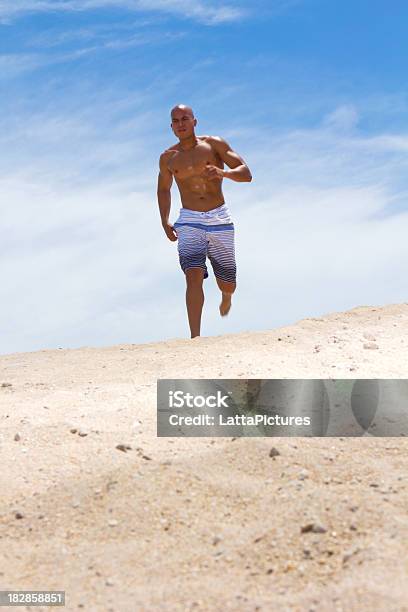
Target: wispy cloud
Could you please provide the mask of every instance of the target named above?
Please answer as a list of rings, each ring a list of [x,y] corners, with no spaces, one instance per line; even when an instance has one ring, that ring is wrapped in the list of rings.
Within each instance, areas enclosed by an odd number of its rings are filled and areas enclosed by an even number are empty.
[[[25,73],[49,66],[72,62],[90,55],[112,51],[119,51],[132,48],[151,45],[165,45],[179,40],[185,36],[185,32],[147,31],[124,36],[113,32],[101,39],[95,36],[94,44],[82,45],[75,45],[69,49],[59,48],[57,42],[50,44],[45,43],[45,48],[52,46],[58,48],[53,53],[46,53],[43,48],[34,53],[18,53],[0,54],[0,81],[18,77]],[[42,45],[37,41],[38,47]],[[82,39],[78,37],[78,41]]]
[[[9,53],[11,54],[4,54],[0,55],[0,79],[5,79],[15,77],[32,70],[42,65],[43,58],[38,54]]]
[[[197,20],[208,25],[216,25],[222,23],[235,21],[241,19],[247,14],[247,10],[237,6],[205,2],[204,0],[0,0],[0,17],[3,21],[29,13],[50,12],[80,12],[108,8],[125,9],[131,11],[154,11]]]
[[[326,116],[323,123],[328,127],[331,127],[335,129],[339,129],[340,131],[349,130],[353,128],[357,125],[359,116],[357,111],[355,107],[351,105],[342,105]]]
[[[54,28],[48,28],[34,35],[24,42],[31,47],[38,47],[43,49],[73,44],[96,41],[99,43],[108,42],[113,38],[132,36],[143,31],[148,28],[152,30],[153,27],[161,26],[163,21],[156,16],[154,19],[139,19],[124,23],[120,21],[106,24],[91,24],[86,27],[62,30]]]

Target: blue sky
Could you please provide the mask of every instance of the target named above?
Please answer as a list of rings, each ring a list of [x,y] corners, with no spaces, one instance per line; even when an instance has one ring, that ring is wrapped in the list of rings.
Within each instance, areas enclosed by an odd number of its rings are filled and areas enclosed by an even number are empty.
[[[357,1],[336,3],[319,0],[288,0],[223,3],[191,0],[0,0],[0,129],[1,266],[0,313],[3,331],[0,353],[63,347],[96,346],[144,342],[188,336],[184,299],[184,277],[179,268],[175,245],[167,240],[160,225],[156,197],[159,154],[175,140],[170,128],[169,109],[177,103],[191,104],[198,120],[197,132],[223,136],[245,158],[255,178],[250,185],[224,181],[224,193],[237,225],[238,286],[232,312],[226,320],[218,316],[218,294],[212,274],[207,281],[202,333],[208,335],[267,329],[362,304],[386,304],[406,301],[407,213],[408,94],[405,80],[408,46],[405,29],[408,10],[404,2]],[[180,204],[175,185],[171,219],[175,221]]]

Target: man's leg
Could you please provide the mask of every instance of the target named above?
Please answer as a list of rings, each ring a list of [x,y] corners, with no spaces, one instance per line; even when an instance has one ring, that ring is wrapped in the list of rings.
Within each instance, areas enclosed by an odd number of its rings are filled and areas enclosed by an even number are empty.
[[[181,267],[185,274],[187,287],[186,288],[186,302],[191,335],[192,338],[200,335],[200,329],[201,317],[204,300],[203,288],[202,286],[204,278],[208,277],[208,272],[206,266],[206,239],[204,230],[190,225],[185,224],[177,226],[178,243],[178,248],[180,263]]]
[[[232,223],[220,231],[218,227],[207,230],[208,248],[208,255],[212,265],[218,286],[222,293],[222,300],[220,304],[219,309],[221,316],[225,316],[230,312],[232,295],[235,291],[236,287],[236,268],[234,242],[234,227]]]
[[[200,331],[202,310],[204,302],[203,282],[205,270],[201,268],[190,268],[185,271],[187,288],[186,286],[186,302],[191,335],[191,339],[200,335]]]
[[[226,316],[231,308],[231,303],[232,295],[236,288],[236,282],[230,282],[224,281],[218,278],[216,278],[217,283],[222,293],[222,300],[219,307],[220,312],[221,316]]]

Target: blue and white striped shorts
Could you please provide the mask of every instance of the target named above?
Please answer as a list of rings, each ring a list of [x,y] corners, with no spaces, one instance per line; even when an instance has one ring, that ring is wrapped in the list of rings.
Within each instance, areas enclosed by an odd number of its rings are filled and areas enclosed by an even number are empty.
[[[204,278],[208,277],[206,262],[207,255],[211,263],[215,276],[221,280],[231,282],[236,282],[236,268],[234,242],[234,226],[227,206],[224,204],[214,209],[206,212],[195,211],[184,208],[180,209],[179,217],[173,226],[178,236],[178,249],[180,264],[183,272],[190,268],[198,267],[204,269]]]

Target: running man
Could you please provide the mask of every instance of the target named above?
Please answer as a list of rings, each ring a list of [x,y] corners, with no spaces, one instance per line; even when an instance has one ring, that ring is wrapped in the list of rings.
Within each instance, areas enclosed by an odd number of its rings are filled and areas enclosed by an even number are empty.
[[[233,151],[225,140],[216,136],[196,136],[195,131],[197,121],[190,107],[180,104],[171,109],[171,127],[179,142],[168,148],[160,157],[160,168],[157,193],[162,224],[167,237],[172,241],[178,240],[178,251],[180,264],[186,278],[186,301],[189,324],[192,338],[200,335],[202,309],[204,303],[203,280],[208,277],[206,258],[210,260],[222,298],[219,309],[221,316],[227,315],[231,307],[231,299],[236,287],[236,268],[234,246],[234,226],[222,192],[222,181],[224,177],[239,182],[248,182],[252,180],[251,172],[241,157]],[[173,176],[179,189],[182,206],[179,217],[173,226],[169,222]],[[224,171],[224,162],[231,170]]]

